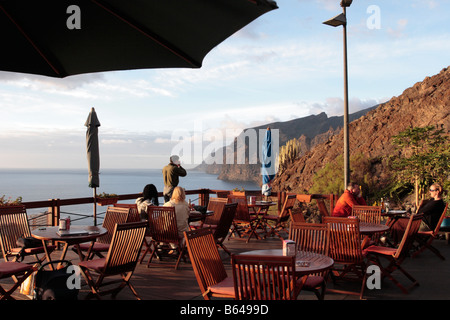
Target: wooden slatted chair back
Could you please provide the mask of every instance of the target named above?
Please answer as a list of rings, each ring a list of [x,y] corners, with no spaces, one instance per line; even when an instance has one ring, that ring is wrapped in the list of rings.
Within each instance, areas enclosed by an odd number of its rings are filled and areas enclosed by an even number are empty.
[[[352,208],[352,216],[357,216],[360,222],[375,223],[381,223],[381,213],[382,207],[380,206],[372,206],[354,205]]]
[[[232,255],[232,264],[233,278],[235,290],[235,296],[240,300],[295,300],[299,293],[296,283],[295,268],[295,256],[270,256],[248,255]]]
[[[116,224],[122,224],[127,222],[130,212],[130,208],[108,206],[105,215],[102,226],[108,230],[107,234],[97,239],[99,243],[109,244],[111,242]]]
[[[415,239],[415,237],[418,232],[421,222],[422,222],[423,214],[411,215],[408,223],[401,241],[394,255],[394,259],[399,260],[404,259],[408,255],[412,245]]]
[[[179,243],[179,238],[175,211],[175,207],[153,206],[148,206],[148,213],[149,233],[152,238],[153,242]]]
[[[297,209],[292,209],[290,213],[291,221],[292,222],[306,222],[306,221],[301,208],[295,208]]]
[[[296,195],[287,195],[281,211],[280,211],[278,220],[281,222],[288,220],[290,218],[292,210],[295,204],[296,200]]]
[[[108,253],[106,257],[105,266],[103,272],[105,274],[117,274],[127,272],[134,271],[140,254],[147,227],[147,222],[135,222],[131,223],[116,224]]]
[[[364,259],[361,248],[361,238],[359,228],[359,219],[343,217],[322,217],[322,223],[330,225],[330,257],[333,258],[335,262],[342,263],[357,264],[363,261]]]
[[[231,226],[236,213],[237,208],[238,204],[236,203],[231,203],[233,204],[228,204],[224,205],[223,213],[222,214],[219,221],[218,220],[217,226],[214,230],[214,238],[220,241],[220,240],[224,240],[227,236],[229,232]]]
[[[209,300],[208,289],[209,287],[222,281],[227,278],[227,274],[219,253],[212,231],[206,228],[204,229],[198,229],[189,231],[184,233],[185,234],[186,244],[191,263],[199,286],[205,300]]]
[[[28,218],[25,206],[0,206],[0,239],[2,250],[3,256],[7,261],[7,257],[10,255],[13,248],[17,248],[16,242],[18,238],[23,237],[30,237],[31,233],[29,225]]]
[[[141,220],[137,204],[130,204],[120,203],[116,203],[112,206],[117,207],[130,208],[130,211],[127,222],[140,222]]]
[[[225,204],[227,204],[228,199],[226,198],[210,198],[209,201],[208,205],[207,210],[213,211],[213,215],[211,216],[206,217],[205,220],[204,224],[209,225],[216,225],[218,224],[223,212]]]
[[[325,255],[329,255],[329,248],[330,230],[329,225],[325,224],[320,224],[300,222],[292,222],[290,228],[289,239],[293,240],[296,244],[297,251],[304,251],[317,253]]]
[[[441,225],[443,221],[446,216],[447,211],[448,207],[448,203],[447,203],[444,209],[442,214],[441,215],[435,228],[433,231],[432,236],[435,237],[436,237],[439,232]]]
[[[228,203],[238,203],[238,204],[235,217],[235,221],[250,222],[251,220],[246,196],[230,195],[228,195]]]

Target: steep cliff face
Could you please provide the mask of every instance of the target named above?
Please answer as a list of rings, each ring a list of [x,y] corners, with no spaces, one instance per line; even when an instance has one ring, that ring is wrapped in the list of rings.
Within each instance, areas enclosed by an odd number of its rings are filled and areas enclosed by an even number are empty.
[[[422,81],[407,89],[400,96],[395,97],[358,119],[350,123],[349,128],[350,152],[351,156],[362,153],[370,159],[380,158],[393,154],[395,151],[391,141],[392,136],[397,134],[409,127],[421,127],[429,125],[442,125],[446,132],[450,133],[450,68],[445,68],[438,74],[432,77],[427,77]],[[307,192],[312,185],[314,173],[343,153],[343,130],[332,136],[326,141],[318,145],[299,159],[287,170],[281,175],[277,177],[273,183],[273,190],[280,191]],[[377,169],[381,184],[386,182],[388,177],[383,176],[386,172],[380,163]]]
[[[343,117],[329,117],[324,112],[317,115],[313,115],[284,122],[276,122],[257,127],[246,129],[235,141],[235,146],[228,146],[223,153],[224,155],[231,150],[238,150],[240,144],[236,142],[244,136],[247,130],[264,131],[268,127],[279,130],[279,146],[284,145],[288,140],[295,139],[299,139],[301,148],[301,154],[305,154],[312,148],[318,144],[329,139],[329,137],[339,132],[343,122]],[[238,160],[231,164],[226,164],[225,155],[223,164],[202,164],[195,169],[204,171],[211,174],[217,174],[219,179],[223,180],[238,181],[254,181],[261,184],[260,168],[261,164],[249,164],[248,158],[245,164],[238,164]],[[361,117],[374,108],[374,107],[354,113],[349,116],[350,121]],[[257,141],[256,145],[261,147],[262,141]],[[245,151],[248,155],[248,145],[245,145]]]

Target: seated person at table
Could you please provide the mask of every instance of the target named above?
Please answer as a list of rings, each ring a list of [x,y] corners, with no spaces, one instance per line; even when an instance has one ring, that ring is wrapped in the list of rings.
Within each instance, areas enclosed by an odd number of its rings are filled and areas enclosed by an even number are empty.
[[[175,187],[172,194],[170,201],[166,202],[163,206],[170,206],[175,207],[175,213],[176,217],[179,236],[180,238],[184,237],[183,232],[185,231],[189,231],[189,222],[188,222],[190,211],[189,204],[185,200],[186,196],[185,195],[185,190],[180,187]]]
[[[445,208],[445,204],[442,198],[443,190],[442,186],[437,183],[432,184],[429,189],[430,195],[430,199],[422,202],[417,211],[417,214],[423,214],[423,216],[419,231],[430,231],[435,229],[440,218]],[[399,243],[401,240],[406,229],[410,217],[400,217],[391,222],[391,236],[394,243]]]
[[[366,202],[362,196],[360,188],[358,184],[352,182],[347,185],[347,188],[338,200],[336,204],[332,213],[332,217],[349,217],[352,213],[352,209],[353,205],[366,205]]]
[[[143,196],[136,199],[135,203],[136,203],[138,208],[141,219],[146,220],[148,219],[147,214],[147,206],[151,205],[152,206],[159,206],[158,196],[158,192],[156,188],[153,184],[149,184],[144,187],[143,192]]]

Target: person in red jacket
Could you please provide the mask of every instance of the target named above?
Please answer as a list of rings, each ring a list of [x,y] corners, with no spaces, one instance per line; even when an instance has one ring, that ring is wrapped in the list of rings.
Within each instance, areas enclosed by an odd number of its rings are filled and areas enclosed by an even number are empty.
[[[352,209],[353,205],[367,205],[361,193],[360,186],[356,183],[352,182],[347,185],[347,188],[338,200],[336,204],[332,213],[332,217],[349,217],[352,213]]]

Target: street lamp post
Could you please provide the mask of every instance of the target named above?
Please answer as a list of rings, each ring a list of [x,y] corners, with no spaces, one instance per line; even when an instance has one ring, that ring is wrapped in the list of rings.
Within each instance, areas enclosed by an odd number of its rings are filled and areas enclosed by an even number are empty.
[[[348,78],[347,55],[347,29],[346,8],[350,6],[353,0],[341,0],[341,6],[343,9],[343,13],[322,23],[335,27],[343,25],[343,37],[344,77],[344,190],[345,190],[350,179],[350,172],[349,149],[349,131],[348,98]]]

